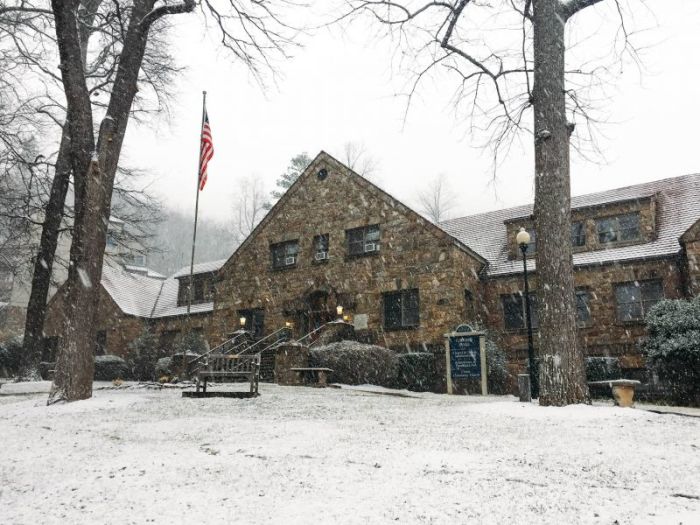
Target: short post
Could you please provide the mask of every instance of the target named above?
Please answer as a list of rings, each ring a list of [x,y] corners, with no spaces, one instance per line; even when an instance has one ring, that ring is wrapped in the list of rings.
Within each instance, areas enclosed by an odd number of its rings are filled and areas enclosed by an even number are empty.
[[[518,384],[519,398],[520,402],[531,402],[531,393],[530,378],[529,374],[518,374]]]

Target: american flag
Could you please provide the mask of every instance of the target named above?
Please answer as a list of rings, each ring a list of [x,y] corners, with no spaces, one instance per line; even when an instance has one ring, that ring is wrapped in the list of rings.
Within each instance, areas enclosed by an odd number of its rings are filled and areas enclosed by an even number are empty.
[[[201,136],[200,157],[199,184],[199,190],[202,191],[207,181],[207,170],[208,164],[214,153],[213,141],[207,111],[205,107],[204,112],[203,124]]]

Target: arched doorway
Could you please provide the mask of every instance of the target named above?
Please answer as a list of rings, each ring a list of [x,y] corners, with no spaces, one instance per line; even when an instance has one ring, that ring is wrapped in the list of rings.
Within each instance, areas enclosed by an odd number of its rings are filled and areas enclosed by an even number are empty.
[[[299,312],[299,325],[304,334],[311,332],[333,319],[333,315],[334,307],[329,304],[329,292],[322,290],[317,290],[308,294],[305,299],[305,309]]]

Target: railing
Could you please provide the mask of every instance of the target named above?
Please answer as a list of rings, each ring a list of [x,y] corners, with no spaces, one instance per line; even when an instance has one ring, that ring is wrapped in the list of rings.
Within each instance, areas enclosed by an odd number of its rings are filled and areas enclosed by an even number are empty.
[[[323,324],[314,330],[308,333],[296,341],[297,343],[301,343],[319,332],[328,326],[333,324],[344,323],[346,321],[338,320],[333,320],[335,321],[330,321]],[[309,347],[313,346],[319,340],[315,340],[308,344]]]
[[[288,331],[291,329],[287,327],[283,327],[262,338],[235,355],[239,356],[250,352],[254,348],[258,347],[263,342],[284,331]],[[279,337],[270,344],[258,352],[255,353],[260,353],[264,350],[266,350],[273,346],[281,343]]]
[[[202,359],[213,353],[227,353],[225,347],[230,344],[234,343],[238,338],[248,334],[248,332],[242,331],[236,335],[232,338],[225,341],[221,344],[211,349],[205,353],[199,356],[188,362],[188,366],[196,363]]]

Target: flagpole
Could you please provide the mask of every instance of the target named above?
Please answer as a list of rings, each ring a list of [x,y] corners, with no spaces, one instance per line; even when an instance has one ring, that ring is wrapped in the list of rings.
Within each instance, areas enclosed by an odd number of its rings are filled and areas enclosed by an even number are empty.
[[[200,152],[199,156],[196,180],[196,197],[194,221],[190,271],[188,287],[187,312],[187,320],[188,330],[191,329],[190,317],[193,289],[193,272],[195,252],[197,228],[199,196],[200,192],[202,157],[202,132],[204,126],[206,107],[206,96],[207,92],[203,90],[202,117],[199,135]],[[187,373],[186,366],[187,360],[185,348],[183,356],[183,373]]]

